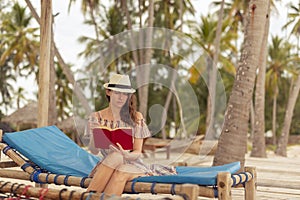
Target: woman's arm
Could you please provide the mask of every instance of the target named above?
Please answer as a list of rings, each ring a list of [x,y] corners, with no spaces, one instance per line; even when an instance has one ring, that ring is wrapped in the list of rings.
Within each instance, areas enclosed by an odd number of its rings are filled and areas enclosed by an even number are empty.
[[[91,152],[93,154],[97,155],[99,153],[99,149],[95,148],[93,135],[92,133],[92,129],[95,127],[99,126],[97,118],[95,114],[96,113],[93,113],[89,116],[87,125],[86,130],[90,139],[88,146],[88,148]]]
[[[143,138],[134,138],[133,151],[132,152],[138,153],[142,153],[143,143]]]
[[[133,152],[138,153],[142,153],[143,144],[144,140],[144,138],[136,137],[134,138],[133,151]],[[142,131],[143,128],[148,128],[143,126],[147,126],[148,125],[144,124],[144,119],[142,113],[138,112],[136,113],[137,119],[137,124],[136,126],[140,128],[136,128],[135,131]],[[136,134],[139,135],[140,135],[140,133]]]

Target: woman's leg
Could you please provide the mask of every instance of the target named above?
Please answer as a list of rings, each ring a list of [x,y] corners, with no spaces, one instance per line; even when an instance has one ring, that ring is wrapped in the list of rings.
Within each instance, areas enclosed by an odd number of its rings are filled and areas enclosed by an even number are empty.
[[[96,171],[87,189],[88,193],[90,191],[103,192],[106,186],[115,170],[115,169],[119,168],[119,166],[123,165],[123,157],[120,153],[116,152],[111,152],[96,169]]]
[[[126,182],[131,180],[137,177],[141,176],[145,176],[145,173],[133,165],[129,164],[125,164],[121,166],[116,170],[115,170],[106,186],[104,190],[104,193],[108,195],[116,195],[121,196],[124,190],[124,189]]]

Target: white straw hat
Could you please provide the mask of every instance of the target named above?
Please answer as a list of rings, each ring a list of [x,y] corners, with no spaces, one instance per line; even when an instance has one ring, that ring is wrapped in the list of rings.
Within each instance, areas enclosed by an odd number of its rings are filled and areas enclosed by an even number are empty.
[[[128,75],[114,74],[113,74],[110,79],[109,83],[105,83],[104,86],[104,88],[109,89],[115,91],[126,93],[134,93],[136,90],[131,87],[131,83]]]

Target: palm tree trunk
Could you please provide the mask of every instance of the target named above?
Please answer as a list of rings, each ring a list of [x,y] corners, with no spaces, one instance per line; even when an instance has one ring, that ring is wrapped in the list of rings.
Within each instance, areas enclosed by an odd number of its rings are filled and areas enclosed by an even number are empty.
[[[152,51],[151,49],[143,50],[145,49],[140,49],[136,51],[133,51],[133,59],[136,67],[137,77],[136,76],[137,86],[142,85],[142,86],[138,88],[139,110],[145,117],[147,115],[148,93],[148,86],[146,85],[141,84],[144,83],[148,84],[150,70],[150,66],[141,66],[139,65],[147,63],[146,64],[150,63],[151,55],[152,55]],[[140,47],[144,47],[145,45],[150,45],[152,41],[152,33],[151,31],[147,32],[146,39],[146,41],[143,41],[143,32],[141,31],[139,36],[139,42],[138,46]],[[132,24],[126,2],[125,0],[122,0],[121,3],[126,16],[128,29],[131,30],[132,28]],[[154,2],[151,0],[149,3],[149,17],[148,24],[149,30],[151,29],[153,25],[154,15],[154,10],[153,6]],[[142,28],[142,13],[141,9],[142,3],[143,2],[139,1],[140,19],[140,28]],[[130,42],[131,47],[135,47],[136,45],[134,40],[134,36],[132,36]],[[143,43],[146,42],[144,46]]]
[[[225,115],[225,119],[224,124],[214,159],[213,165],[220,165],[236,161],[241,161],[241,171],[244,170],[246,147],[247,149],[247,140],[250,105],[253,94],[256,72],[260,55],[260,50],[263,39],[264,31],[268,14],[268,4],[269,0],[251,0],[249,4],[249,8],[248,22],[245,30],[244,47],[237,72]]]
[[[277,156],[278,155],[287,157],[287,147],[289,135],[290,128],[292,120],[294,108],[295,108],[296,101],[299,93],[300,87],[300,75],[298,75],[296,82],[292,86],[292,88],[289,97],[286,111],[281,136],[279,139],[278,144],[278,146],[275,152]]]
[[[251,131],[250,138],[248,139],[253,140],[254,131],[255,121],[255,114],[253,101],[252,99],[250,106],[250,119]]]
[[[255,102],[255,122],[253,139],[251,155],[253,157],[267,157],[266,153],[265,136],[265,111],[264,113],[265,107],[265,79],[267,60],[268,46],[269,24],[270,19],[268,18],[267,17],[265,28],[265,30],[261,47],[261,51],[259,61],[259,69],[256,81]],[[268,10],[268,15],[270,15],[270,1],[269,3]]]
[[[93,6],[91,1],[87,1],[88,5],[90,9],[90,12],[89,13],[91,18],[92,24],[93,24],[96,36],[96,40],[99,41],[99,34],[98,27],[95,17],[94,10],[94,6]]]
[[[124,10],[126,17],[128,30],[132,30],[132,23],[129,13],[126,2],[126,0],[122,0],[121,2],[122,6],[122,10]],[[133,55],[133,59],[136,66],[140,65],[139,64],[139,61],[137,51],[134,50],[132,53]],[[134,37],[130,37],[130,44],[132,49],[136,49],[133,47],[136,47]]]
[[[215,100],[216,92],[216,84],[217,70],[217,66],[219,58],[219,52],[220,44],[222,29],[223,16],[224,8],[224,0],[222,0],[221,5],[221,7],[219,11],[218,21],[215,40],[214,42],[215,50],[213,57],[213,62],[212,69],[209,71],[211,72],[209,78],[209,94],[207,104],[207,109],[206,130],[206,134],[205,139],[215,139],[216,132],[215,127],[215,106],[216,98]]]
[[[138,66],[137,69],[137,82],[140,83],[145,83],[147,84],[143,85],[138,89],[139,93],[139,95],[138,93],[140,105],[139,103],[139,111],[144,115],[142,116],[147,116],[148,102],[148,95],[149,87],[148,87],[150,71],[150,65],[146,66]],[[144,50],[145,49],[140,49],[140,63],[150,64],[150,62],[152,55],[152,51],[151,46],[153,33],[154,13],[154,0],[149,0],[148,15],[149,13],[148,24],[148,28],[146,34],[146,39],[145,44],[148,48]],[[143,37],[142,38],[140,34],[140,42],[144,42],[145,41],[141,41]],[[145,52],[145,56],[141,55]]]
[[[276,117],[277,115],[277,100],[278,88],[276,85],[275,92],[275,93],[273,97],[273,106],[272,121],[272,141],[273,145],[275,145],[277,141],[277,135],[276,137],[277,129],[276,131],[277,123]]]
[[[162,120],[160,121],[165,122],[167,121],[167,112],[169,108],[170,103],[172,99],[173,95],[172,91],[176,90],[175,89],[175,86],[174,86],[176,78],[177,78],[177,73],[176,73],[177,71],[175,69],[171,72],[173,72],[171,76],[172,76],[171,79],[171,83],[168,94],[166,98],[166,100],[164,106],[166,112],[163,112],[162,116]],[[162,128],[162,138],[165,139],[167,138],[165,127],[164,125]]]
[[[164,122],[167,120],[167,114],[171,100],[172,100],[173,95],[172,90],[173,92],[175,88],[174,84],[177,77],[176,71],[177,65],[172,67],[175,69],[172,72],[171,84],[169,90],[164,106],[166,112],[163,112],[162,119],[161,121]],[[180,0],[180,7],[179,18],[181,22],[181,24],[179,30],[180,31],[182,31],[183,23],[183,0]],[[166,130],[164,125],[162,128],[162,138],[165,139],[167,138],[166,134]],[[176,98],[174,96],[173,101],[176,102]],[[175,110],[173,105],[174,117],[175,115]],[[181,46],[181,42],[179,40],[179,47]],[[175,121],[175,116],[174,118],[174,123]]]
[[[215,139],[216,132],[215,127],[215,118],[216,98],[216,94],[217,74],[217,70],[219,58],[220,43],[221,39],[222,29],[223,20],[224,6],[225,0],[222,0],[221,5],[221,7],[219,11],[219,18],[217,26],[216,35],[215,42],[214,40],[215,51],[213,57],[213,62],[211,72],[209,78],[209,88],[210,98],[208,98],[207,103],[207,112],[208,116],[206,122],[206,134],[205,139]]]

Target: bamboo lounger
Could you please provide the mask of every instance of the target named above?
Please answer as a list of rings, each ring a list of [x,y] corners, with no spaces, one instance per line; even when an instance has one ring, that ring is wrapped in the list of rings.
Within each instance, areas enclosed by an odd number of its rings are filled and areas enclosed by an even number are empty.
[[[125,198],[112,195],[110,196],[104,194],[83,192],[74,190],[70,190],[66,188],[61,189],[45,188],[41,188],[33,187],[30,185],[21,184],[15,183],[0,181],[0,193],[3,193],[3,197],[8,200],[13,200],[11,199],[17,200],[25,198],[26,199],[31,199],[33,198],[38,199],[42,199],[65,200],[63,199],[82,200],[88,199],[93,200],[106,199],[113,200],[120,200],[122,199],[131,200],[134,198],[127,197]],[[2,199],[1,197],[0,195],[0,199]]]
[[[217,175],[213,183],[207,185],[195,184],[193,182],[189,183],[189,181],[185,182],[175,180],[174,182],[168,180],[175,177],[166,176],[152,177],[140,177],[126,184],[124,191],[124,193],[129,193],[133,194],[138,193],[167,194],[178,195],[186,199],[196,200],[200,196],[212,198],[218,197],[218,199],[227,200],[231,199],[231,189],[235,187],[244,187],[245,200],[254,200],[256,193],[256,171],[254,167],[245,167],[245,172],[234,174],[228,171],[219,171],[221,166],[217,166],[215,167],[211,167],[207,170],[212,171],[216,170]],[[30,160],[28,162],[24,157],[25,155],[20,154],[19,150],[15,150],[2,140],[2,132],[0,129],[0,148],[18,166],[20,166],[23,170],[0,169],[0,177],[33,181],[37,183],[45,183],[69,186],[77,186],[82,188],[86,188],[92,179],[82,175],[70,175],[53,172],[52,170],[44,171],[45,167],[41,168]],[[82,194],[85,199],[89,195],[89,199],[99,199],[99,194],[95,193],[95,194]],[[35,132],[44,131],[44,129],[59,130],[54,126],[46,127],[33,129]],[[70,139],[68,138],[74,147],[82,150],[84,154],[90,154],[82,149]],[[201,167],[194,168],[190,167],[182,167],[183,170],[190,170],[201,169]],[[56,191],[56,195],[48,196],[46,197],[50,199],[57,199],[57,194],[61,191]],[[61,195],[62,199],[70,199],[66,192],[65,195]],[[1,167],[10,166],[12,165],[7,163],[2,165]],[[236,163],[228,164],[236,168]],[[75,197],[71,199],[81,199]],[[154,179],[154,181],[149,181],[150,179]],[[159,178],[162,180],[156,179],[154,178]]]

